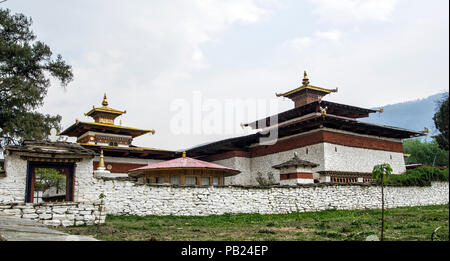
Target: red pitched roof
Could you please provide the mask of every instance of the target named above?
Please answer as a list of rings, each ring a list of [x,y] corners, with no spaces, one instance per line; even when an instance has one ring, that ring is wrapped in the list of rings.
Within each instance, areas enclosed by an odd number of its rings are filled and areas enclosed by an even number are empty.
[[[128,172],[134,172],[142,170],[162,170],[182,168],[193,169],[191,168],[198,169],[208,169],[221,170],[229,172],[233,172],[234,175],[241,172],[235,169],[204,161],[198,160],[192,158],[186,157],[181,157],[176,159],[175,159],[157,163],[150,165],[130,170]]]

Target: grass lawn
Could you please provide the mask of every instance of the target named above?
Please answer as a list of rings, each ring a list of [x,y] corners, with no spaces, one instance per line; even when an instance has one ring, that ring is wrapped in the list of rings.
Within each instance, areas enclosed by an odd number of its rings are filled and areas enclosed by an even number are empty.
[[[182,216],[107,216],[106,223],[100,226],[84,226],[64,228],[59,229],[71,234],[91,235],[100,240],[152,240],[165,241],[178,240],[182,241],[191,240],[200,241],[209,240],[238,241],[303,240],[312,241],[351,240],[364,241],[367,236],[375,234],[379,236],[381,212],[380,208],[375,210],[331,210],[316,212],[265,215],[257,214],[233,214],[215,215],[203,217],[190,216],[186,217]],[[435,240],[449,240],[449,204],[445,205],[414,207],[404,207],[385,210],[386,223],[385,240],[412,240],[429,241],[432,231],[441,225]]]

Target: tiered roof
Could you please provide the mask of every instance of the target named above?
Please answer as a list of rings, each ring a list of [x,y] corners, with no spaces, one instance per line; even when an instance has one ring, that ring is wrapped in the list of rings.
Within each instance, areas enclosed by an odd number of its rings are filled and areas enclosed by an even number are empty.
[[[333,92],[337,92],[338,91],[337,87],[336,89],[328,89],[311,85],[308,77],[306,71],[304,71],[304,76],[302,82],[302,86],[299,87],[293,90],[283,93],[276,94],[277,97],[284,97],[291,98],[295,96],[299,95],[309,90],[317,92],[323,95],[325,95]]]

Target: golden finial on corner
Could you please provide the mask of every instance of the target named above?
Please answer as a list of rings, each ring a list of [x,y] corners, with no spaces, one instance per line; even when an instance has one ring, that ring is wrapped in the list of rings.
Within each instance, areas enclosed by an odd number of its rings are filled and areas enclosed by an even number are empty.
[[[423,128],[425,129],[419,132],[425,134],[430,133],[430,130],[426,127]]]
[[[102,105],[106,107],[107,105],[108,107],[107,96],[106,98],[106,93],[104,93],[104,95]]]
[[[184,159],[186,156],[186,151],[183,151],[182,156]]]
[[[309,83],[309,77],[308,79],[307,73],[308,72],[304,71],[304,76],[302,82],[303,86],[305,86],[309,85],[310,81]]]

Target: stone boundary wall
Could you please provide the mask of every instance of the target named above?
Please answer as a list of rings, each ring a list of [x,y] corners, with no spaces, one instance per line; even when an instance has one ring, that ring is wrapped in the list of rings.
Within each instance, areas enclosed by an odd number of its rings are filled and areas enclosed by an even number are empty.
[[[21,203],[12,203],[8,204],[4,203],[0,203],[0,219],[2,215],[11,216],[37,221],[46,225],[57,226],[91,225],[105,222],[106,215],[105,206],[102,202],[98,201],[89,203],[85,202],[80,203],[74,202],[48,203],[36,203],[38,204],[29,203],[25,204]]]
[[[281,214],[285,213],[315,211],[330,209],[372,209],[381,207],[381,188],[377,186],[360,184],[329,184],[323,183],[307,185],[291,186],[257,187],[233,186],[207,186],[201,187],[139,184],[133,181],[108,179],[99,179],[98,185],[90,188],[94,191],[83,193],[87,196],[95,197],[98,193],[102,193],[106,196],[105,201],[107,213],[115,215],[160,215],[203,216],[216,214],[239,213]],[[419,187],[405,187],[391,186],[385,187],[385,207],[390,208],[408,206],[414,206],[448,204],[449,200],[449,182],[433,182],[431,186]]]

